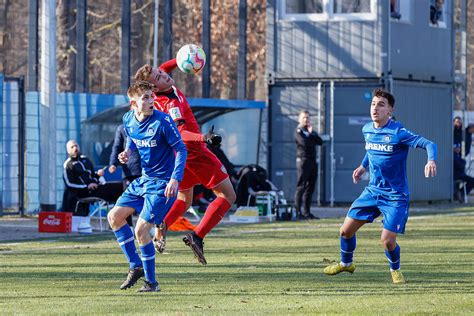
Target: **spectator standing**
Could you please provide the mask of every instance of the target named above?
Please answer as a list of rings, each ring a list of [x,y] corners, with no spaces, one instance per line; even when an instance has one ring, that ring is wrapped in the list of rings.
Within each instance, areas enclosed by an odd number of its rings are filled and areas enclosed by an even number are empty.
[[[313,193],[315,188],[316,181],[318,176],[318,172],[316,158],[316,145],[322,145],[323,141],[313,129],[311,122],[309,111],[301,111],[298,120],[299,124],[295,131],[296,152],[297,178],[297,183],[295,197],[295,203],[296,211],[300,219],[317,219],[310,211]],[[303,212],[300,211],[303,206]]]

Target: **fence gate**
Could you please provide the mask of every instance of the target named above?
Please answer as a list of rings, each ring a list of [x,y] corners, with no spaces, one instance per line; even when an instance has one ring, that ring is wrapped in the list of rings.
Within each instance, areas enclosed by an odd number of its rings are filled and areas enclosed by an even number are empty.
[[[4,77],[0,74],[0,158],[0,216],[5,215],[23,215],[24,211],[24,174],[25,130],[24,91],[24,81],[23,77],[17,78]]]

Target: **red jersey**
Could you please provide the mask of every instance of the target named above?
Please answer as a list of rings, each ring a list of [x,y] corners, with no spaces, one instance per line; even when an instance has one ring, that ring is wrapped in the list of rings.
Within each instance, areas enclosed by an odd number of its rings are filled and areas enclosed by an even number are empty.
[[[154,96],[154,104],[155,108],[170,115],[178,127],[180,133],[185,130],[192,133],[201,134],[199,126],[194,116],[187,100],[183,93],[177,88],[174,85],[171,90],[167,92],[156,94]],[[206,149],[205,143],[201,141],[185,141],[183,140],[188,150],[188,155],[201,153],[204,147]]]

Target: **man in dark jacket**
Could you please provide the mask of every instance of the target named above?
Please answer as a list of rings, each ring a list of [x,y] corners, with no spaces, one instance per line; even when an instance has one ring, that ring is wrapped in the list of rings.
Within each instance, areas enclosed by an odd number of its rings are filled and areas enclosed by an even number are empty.
[[[118,156],[119,153],[125,150],[126,138],[124,129],[123,124],[120,124],[116,130],[114,141],[110,158],[109,169],[107,170],[111,173],[116,172],[118,166],[122,166],[123,176],[123,185],[124,191],[131,182],[141,176],[141,162],[140,157],[137,150],[132,151],[132,152],[127,163],[122,165],[119,161]]]
[[[300,112],[298,120],[299,124],[295,131],[295,139],[297,150],[296,154],[297,170],[297,184],[295,196],[295,205],[297,213],[301,219],[317,219],[310,211],[312,198],[318,174],[316,158],[316,145],[322,145],[323,141],[313,129],[308,110]],[[303,206],[303,212],[301,212],[301,206]]]
[[[461,157],[461,149],[460,144],[454,144],[453,165],[453,170],[454,186],[455,184],[454,191],[454,199],[455,199],[462,203],[464,200],[463,194],[464,194],[463,190],[459,188],[459,182],[465,182],[466,188],[466,194],[469,194],[474,187],[474,178],[467,175],[466,172],[466,160]]]
[[[68,156],[63,165],[63,178],[65,185],[65,191],[63,195],[63,201],[62,208],[64,212],[74,212],[78,199],[89,197],[98,197],[110,202],[114,202],[120,196],[121,192],[117,192],[99,183],[99,178],[104,175],[104,170],[101,169],[95,172],[93,164],[90,159],[80,153],[80,148],[75,140],[69,140],[66,145]],[[75,215],[84,216],[88,216],[88,205],[83,204]]]

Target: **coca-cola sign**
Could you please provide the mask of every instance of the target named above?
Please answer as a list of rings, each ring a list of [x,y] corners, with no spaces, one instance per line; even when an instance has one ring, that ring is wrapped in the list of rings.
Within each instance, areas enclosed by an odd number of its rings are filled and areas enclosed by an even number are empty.
[[[60,226],[61,222],[61,219],[53,216],[49,216],[43,220],[43,224],[45,225],[52,226]]]

